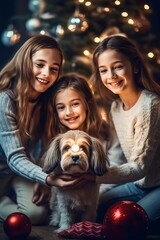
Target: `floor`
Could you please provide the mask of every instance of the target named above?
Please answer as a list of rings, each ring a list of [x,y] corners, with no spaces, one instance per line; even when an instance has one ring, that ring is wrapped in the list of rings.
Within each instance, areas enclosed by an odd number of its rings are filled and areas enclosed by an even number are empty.
[[[33,226],[31,232],[28,237],[27,240],[58,240],[63,239],[60,238],[54,233],[53,228],[54,227],[48,226]],[[8,240],[8,238],[4,232],[3,228],[3,224],[1,222],[0,224],[0,240]],[[150,235],[148,236],[147,236],[146,240],[160,240],[160,235]],[[66,238],[63,240],[72,240],[70,239],[66,239]],[[87,239],[82,239],[85,240],[89,240]]]
[[[60,240],[60,238],[54,233],[53,228],[54,227],[48,226],[32,226],[32,228],[31,232],[28,237],[27,240]],[[8,240],[8,238],[4,231],[3,226],[2,222],[1,224],[0,222],[0,240]],[[15,240],[17,240],[16,238]],[[23,238],[22,240],[24,240]],[[65,240],[67,240],[66,238]]]

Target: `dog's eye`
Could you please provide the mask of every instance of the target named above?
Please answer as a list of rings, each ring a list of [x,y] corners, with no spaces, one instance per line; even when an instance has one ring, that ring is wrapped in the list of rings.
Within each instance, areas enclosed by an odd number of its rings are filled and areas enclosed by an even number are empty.
[[[70,146],[68,145],[63,148],[63,152],[65,152],[69,150],[70,148]]]
[[[80,147],[81,150],[87,153],[87,149],[86,146],[82,145]]]

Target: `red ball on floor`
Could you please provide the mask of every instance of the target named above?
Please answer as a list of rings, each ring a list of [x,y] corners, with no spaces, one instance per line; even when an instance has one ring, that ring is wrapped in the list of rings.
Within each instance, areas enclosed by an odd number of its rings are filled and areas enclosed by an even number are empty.
[[[25,214],[17,212],[16,212],[9,215],[4,222],[3,227],[6,234],[10,239],[14,239],[18,240],[19,239],[23,239],[27,238],[31,231],[31,227],[32,227],[30,219]]]
[[[121,201],[111,206],[106,213],[103,223],[103,235],[107,237],[108,240],[131,240],[135,239],[137,240],[141,240],[145,238],[148,230],[149,225],[149,221],[148,216],[144,209],[142,207],[135,203],[130,201]]]

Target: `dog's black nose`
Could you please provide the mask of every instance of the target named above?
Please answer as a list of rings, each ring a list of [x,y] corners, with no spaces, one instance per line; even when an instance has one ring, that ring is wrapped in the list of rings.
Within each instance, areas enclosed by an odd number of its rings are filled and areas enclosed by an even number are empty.
[[[76,162],[79,160],[79,155],[73,155],[72,158],[73,161]]]

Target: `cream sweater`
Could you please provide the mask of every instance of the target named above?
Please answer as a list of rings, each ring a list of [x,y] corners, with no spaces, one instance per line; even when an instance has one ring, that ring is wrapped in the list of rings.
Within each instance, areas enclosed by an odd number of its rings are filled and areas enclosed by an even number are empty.
[[[141,187],[145,188],[149,188],[157,186],[160,186],[160,97],[146,90],[143,90],[138,100],[134,106],[127,111],[123,110],[123,102],[119,99],[113,102],[111,108],[111,114],[112,120],[116,130],[119,141],[127,161],[128,162],[118,166],[111,166],[106,174],[100,177],[96,178],[97,183],[121,183],[134,182]]]

